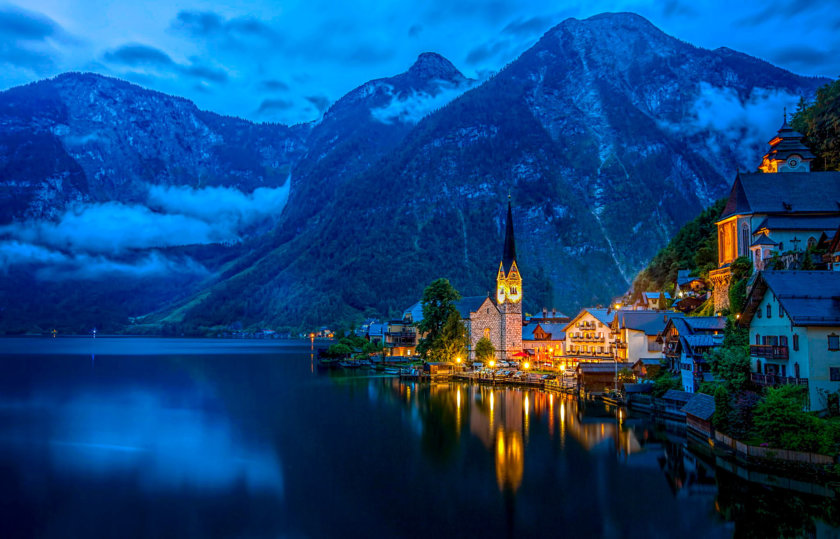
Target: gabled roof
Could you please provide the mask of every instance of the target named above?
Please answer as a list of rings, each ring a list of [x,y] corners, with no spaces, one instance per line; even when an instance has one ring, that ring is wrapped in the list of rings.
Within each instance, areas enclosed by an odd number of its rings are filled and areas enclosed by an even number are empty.
[[[478,311],[486,300],[495,310],[496,306],[487,296],[472,296],[470,297],[465,297],[455,302],[455,306],[461,316],[462,319],[466,319],[470,318],[470,314]]]
[[[764,234],[760,234],[757,239],[752,242],[751,247],[756,246],[773,246],[777,245],[777,242],[772,241],[768,236]]]
[[[522,327],[522,340],[536,340],[534,334],[538,326],[546,333],[550,334],[552,341],[565,340],[565,334],[564,330],[565,324],[547,323],[540,322],[538,323],[532,323]]]
[[[419,301],[407,308],[403,313],[403,318],[410,314],[414,323],[418,323],[423,320],[422,302]]]
[[[620,329],[627,329],[644,332],[647,335],[657,335],[663,330],[670,318],[683,316],[683,313],[654,311],[641,311],[623,310],[616,313],[615,322]]]
[[[670,293],[666,292],[643,292],[644,296],[649,299],[657,299],[663,294],[666,299],[671,299]]]
[[[676,401],[687,402],[691,399],[694,394],[687,392],[671,389],[663,395],[663,399]]]
[[[720,219],[724,220],[737,214],[777,214],[810,212],[815,213],[828,213],[840,215],[840,172],[788,172],[786,173],[738,173],[730,193],[729,198]]]
[[[563,329],[567,332],[573,327],[574,323],[588,313],[589,314],[598,321],[608,326],[611,325],[617,311],[613,311],[605,308],[583,308],[569,323],[565,324]]]
[[[691,270],[678,270],[677,279],[677,285],[680,286],[696,281],[703,281],[702,277],[696,276],[690,276]]]
[[[767,291],[771,290],[778,300],[784,312],[795,326],[840,326],[840,272],[826,271],[761,271],[758,275],[747,299],[747,305],[740,319],[741,325],[749,325]]]
[[[715,411],[715,402],[712,396],[701,393],[695,393],[682,409],[687,415],[691,415],[707,422],[713,415]]]
[[[685,323],[693,332],[707,330],[718,330],[722,331],[725,327],[726,323],[726,318],[721,316],[690,317],[690,316],[682,319]]]
[[[698,347],[709,347],[720,346],[723,344],[724,334],[695,334],[693,335],[688,335],[684,336],[687,342],[692,349]]]
[[[384,323],[370,323],[367,334],[370,336],[383,336],[387,332],[388,324]]]

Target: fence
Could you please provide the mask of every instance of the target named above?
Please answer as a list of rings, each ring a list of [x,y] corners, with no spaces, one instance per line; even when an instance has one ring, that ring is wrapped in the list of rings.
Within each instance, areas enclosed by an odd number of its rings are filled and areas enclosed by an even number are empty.
[[[834,464],[835,460],[834,457],[814,453],[773,448],[754,446],[747,445],[724,434],[715,430],[715,441],[726,446],[740,454],[751,458],[772,459],[816,465],[820,466]]]

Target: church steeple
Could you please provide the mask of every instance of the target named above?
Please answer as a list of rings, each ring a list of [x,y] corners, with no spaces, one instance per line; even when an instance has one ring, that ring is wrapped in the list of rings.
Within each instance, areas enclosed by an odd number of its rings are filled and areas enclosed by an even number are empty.
[[[504,245],[502,264],[505,272],[509,272],[513,264],[516,260],[516,251],[514,234],[512,210],[510,195],[508,197],[508,207]]]
[[[810,162],[816,157],[803,142],[804,135],[794,130],[787,122],[787,113],[785,108],[782,125],[774,138],[769,141],[770,150],[763,158],[759,169],[766,173],[787,172],[810,172]]]

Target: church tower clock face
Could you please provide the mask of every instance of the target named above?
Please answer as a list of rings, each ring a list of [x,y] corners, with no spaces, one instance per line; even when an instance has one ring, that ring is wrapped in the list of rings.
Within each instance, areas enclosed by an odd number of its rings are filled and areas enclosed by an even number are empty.
[[[799,163],[797,159],[793,158],[788,160],[788,163],[787,163],[790,168],[796,168]]]

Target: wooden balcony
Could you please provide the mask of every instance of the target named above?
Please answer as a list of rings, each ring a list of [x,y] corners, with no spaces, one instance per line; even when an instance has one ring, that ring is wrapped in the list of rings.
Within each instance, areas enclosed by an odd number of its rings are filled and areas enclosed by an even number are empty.
[[[750,345],[750,352],[752,357],[759,357],[767,359],[780,360],[787,360],[789,357],[789,351],[788,346],[772,345]]]
[[[751,378],[752,382],[762,386],[772,386],[785,385],[787,384],[808,387],[809,383],[807,378],[797,378],[771,374],[751,373]]]

